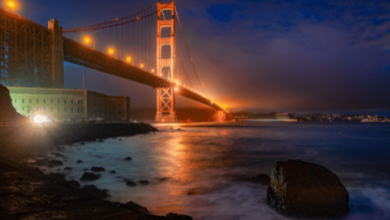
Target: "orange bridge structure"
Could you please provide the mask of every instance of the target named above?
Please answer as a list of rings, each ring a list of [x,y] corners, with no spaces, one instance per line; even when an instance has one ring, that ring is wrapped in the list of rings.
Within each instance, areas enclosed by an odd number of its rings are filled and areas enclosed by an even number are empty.
[[[169,3],[158,3],[142,11],[123,18],[113,20],[104,23],[64,30],[59,26],[59,22],[53,19],[48,22],[48,28],[3,9],[0,9],[0,82],[15,86],[64,88],[64,61],[99,71],[156,88],[157,92],[157,110],[155,120],[161,122],[176,121],[175,96],[180,95],[212,107],[219,111],[226,112],[222,107],[208,98],[196,71],[188,46],[186,42],[174,2]],[[176,36],[176,27],[180,27],[180,32]]]

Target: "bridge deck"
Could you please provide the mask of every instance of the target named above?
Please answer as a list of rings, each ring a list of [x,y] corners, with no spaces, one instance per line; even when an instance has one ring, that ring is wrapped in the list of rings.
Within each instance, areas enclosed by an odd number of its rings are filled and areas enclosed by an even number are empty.
[[[154,88],[161,87],[177,87],[179,88],[176,94],[195,100],[218,110],[225,111],[225,110],[210,100],[186,88],[165,79],[159,77],[154,74],[147,72],[143,70],[118,59],[82,44],[68,38],[64,37],[64,61],[100,71],[103,72],[150,86]]]

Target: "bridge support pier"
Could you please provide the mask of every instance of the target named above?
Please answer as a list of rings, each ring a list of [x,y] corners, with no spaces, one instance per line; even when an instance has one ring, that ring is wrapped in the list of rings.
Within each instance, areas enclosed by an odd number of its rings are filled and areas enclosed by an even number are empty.
[[[64,88],[64,64],[63,66],[64,59],[63,46],[62,27],[59,26],[59,22],[55,19],[51,19],[48,23],[48,28],[51,32],[52,33],[51,44],[51,50],[50,54],[51,58],[51,67],[50,71],[51,75],[51,87],[54,88]]]
[[[171,1],[173,2],[169,3],[161,4],[159,1],[157,4],[157,40],[156,44],[157,48],[156,61],[156,74],[161,77],[171,81],[175,79],[175,60],[176,56],[175,39],[175,7],[174,0]],[[162,88],[157,88],[157,111],[155,121],[160,122],[173,122],[177,120],[175,108],[175,91],[174,87],[166,87]],[[163,37],[162,35],[162,31],[163,27],[165,29]],[[170,34],[165,34],[170,32]]]

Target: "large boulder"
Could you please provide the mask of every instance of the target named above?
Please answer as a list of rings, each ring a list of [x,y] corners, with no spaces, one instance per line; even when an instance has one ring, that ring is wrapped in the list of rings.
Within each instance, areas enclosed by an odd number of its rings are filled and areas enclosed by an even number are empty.
[[[99,189],[94,185],[85,185],[81,190],[88,193],[94,197],[100,199],[104,199],[108,197],[109,197],[108,190],[106,189],[102,189],[104,190]]]
[[[11,121],[20,119],[24,118],[24,117],[17,113],[15,109],[12,104],[12,100],[11,99],[9,90],[5,87],[0,84],[0,107],[1,105],[0,112],[0,121],[7,120],[11,120]]]
[[[348,200],[349,202],[349,196],[344,185],[340,181],[336,175],[328,169],[319,165],[298,160],[277,161],[273,167],[269,186],[267,190],[267,199],[268,203],[282,213],[290,216],[314,218],[330,218],[344,215],[348,213],[349,209]]]
[[[144,207],[135,203],[131,201],[121,206],[127,209],[131,210],[135,212],[146,214],[151,214],[146,207]]]
[[[98,179],[102,176],[100,174],[96,174],[88,172],[85,172],[80,179],[82,181],[93,181]]]

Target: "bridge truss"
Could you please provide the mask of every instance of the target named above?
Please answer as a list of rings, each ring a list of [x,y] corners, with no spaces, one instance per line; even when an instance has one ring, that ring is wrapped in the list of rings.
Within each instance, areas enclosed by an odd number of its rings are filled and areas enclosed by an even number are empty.
[[[3,9],[0,9],[0,83],[4,85],[13,86],[40,87],[51,87],[53,78],[51,67],[51,44],[52,36],[50,30],[33,22],[22,18]]]

